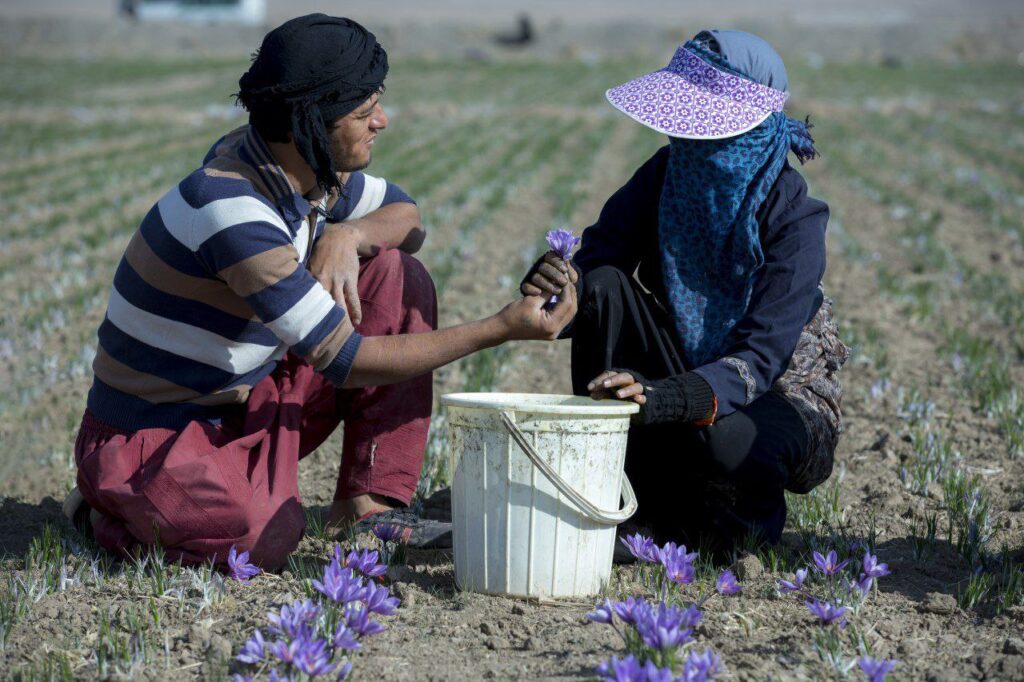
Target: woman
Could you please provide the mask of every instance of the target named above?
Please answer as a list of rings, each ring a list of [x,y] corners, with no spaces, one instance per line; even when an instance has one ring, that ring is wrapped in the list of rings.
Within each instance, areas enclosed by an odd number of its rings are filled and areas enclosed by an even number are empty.
[[[805,180],[786,161],[790,150],[803,162],[817,155],[806,123],[787,118],[782,112],[788,89],[784,62],[766,42],[746,32],[704,31],[678,49],[668,67],[607,91],[610,104],[639,122],[669,136],[669,143],[638,169],[630,181],[607,201],[596,224],[586,229],[574,263],[579,273],[579,312],[564,336],[572,336],[572,379],[576,394],[636,401],[642,408],[630,431],[625,467],[641,502],[638,520],[659,535],[723,553],[752,536],[758,541],[778,542],[785,522],[784,490],[805,493],[829,477],[839,435],[841,389],[835,374],[848,357],[820,285],[824,272],[827,205],[808,196]],[[568,282],[566,266],[548,253],[521,285],[524,294],[558,293]]]

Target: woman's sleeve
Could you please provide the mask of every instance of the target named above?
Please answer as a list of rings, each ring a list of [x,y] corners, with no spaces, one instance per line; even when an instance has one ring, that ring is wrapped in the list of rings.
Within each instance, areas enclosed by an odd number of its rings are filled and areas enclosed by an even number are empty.
[[[823,300],[820,283],[825,271],[825,229],[829,214],[828,205],[806,196],[806,185],[801,183],[800,189],[777,219],[778,228],[769,231],[774,237],[765,247],[765,263],[753,290],[748,311],[732,331],[726,356],[693,370],[708,382],[717,400],[717,418],[723,417],[748,404],[769,390],[774,381],[785,372],[804,326],[813,318]]]
[[[572,259],[583,274],[603,265],[612,265],[631,275],[640,262],[643,248],[649,241],[650,230],[657,230],[658,207],[668,154],[668,146],[660,149],[636,171],[630,180],[607,200],[596,223],[583,230],[581,247]]]

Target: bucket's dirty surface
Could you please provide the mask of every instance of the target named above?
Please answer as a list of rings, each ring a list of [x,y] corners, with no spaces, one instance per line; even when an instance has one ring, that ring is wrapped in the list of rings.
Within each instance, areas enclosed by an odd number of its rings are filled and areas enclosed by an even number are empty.
[[[441,400],[448,412],[449,441],[456,582],[464,590],[525,597],[578,597],[598,594],[610,578],[617,524],[633,515],[637,502],[623,472],[629,417],[640,409],[635,403],[562,395],[487,393],[446,394]]]

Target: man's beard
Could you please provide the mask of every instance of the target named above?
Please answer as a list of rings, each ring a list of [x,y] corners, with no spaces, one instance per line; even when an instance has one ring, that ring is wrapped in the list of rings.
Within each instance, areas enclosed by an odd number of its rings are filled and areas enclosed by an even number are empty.
[[[353,158],[352,156],[332,146],[330,150],[331,159],[336,171],[343,172],[353,172],[362,170],[368,167],[372,159],[372,151],[367,157],[365,161]]]

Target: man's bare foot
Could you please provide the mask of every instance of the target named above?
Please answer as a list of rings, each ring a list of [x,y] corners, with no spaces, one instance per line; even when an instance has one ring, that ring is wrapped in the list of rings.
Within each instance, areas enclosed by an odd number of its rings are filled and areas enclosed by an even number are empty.
[[[386,497],[374,494],[364,494],[352,498],[335,500],[332,504],[328,518],[328,528],[337,531],[345,530],[361,518],[372,513],[391,510],[396,508]]]

